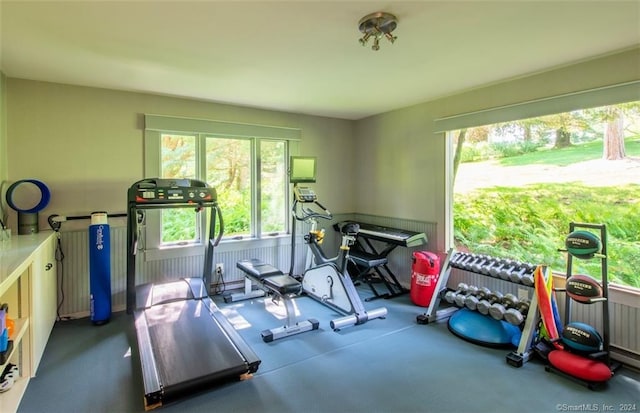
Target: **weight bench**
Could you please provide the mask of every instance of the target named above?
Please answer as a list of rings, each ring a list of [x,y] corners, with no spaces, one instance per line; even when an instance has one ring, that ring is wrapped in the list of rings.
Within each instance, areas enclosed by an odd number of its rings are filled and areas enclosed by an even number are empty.
[[[314,319],[310,319],[302,321],[296,321],[295,310],[293,303],[293,298],[299,294],[301,290],[301,283],[289,275],[285,275],[278,269],[257,259],[238,260],[236,267],[245,273],[245,277],[256,284],[257,286],[265,291],[274,295],[274,300],[280,300],[285,304],[286,318],[286,324],[280,327],[264,330],[260,333],[263,341],[268,342],[281,338],[319,328],[319,322]]]

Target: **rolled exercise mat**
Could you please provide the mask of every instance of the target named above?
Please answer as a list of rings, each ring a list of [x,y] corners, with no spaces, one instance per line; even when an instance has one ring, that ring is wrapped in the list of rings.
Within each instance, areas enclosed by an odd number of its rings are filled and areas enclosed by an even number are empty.
[[[109,321],[111,313],[111,276],[110,253],[110,228],[107,222],[107,212],[95,212],[91,214],[91,224],[89,227],[89,248],[90,274],[90,317],[92,322],[97,325],[105,324]]]

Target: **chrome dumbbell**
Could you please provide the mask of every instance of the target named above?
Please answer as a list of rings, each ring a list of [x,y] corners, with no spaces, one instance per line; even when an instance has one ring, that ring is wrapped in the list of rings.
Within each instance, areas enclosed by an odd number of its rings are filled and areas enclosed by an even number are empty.
[[[492,305],[499,302],[503,299],[503,295],[499,292],[491,292],[478,302],[476,309],[479,312],[484,315],[488,315],[490,309]]]
[[[492,292],[488,288],[484,287],[480,287],[475,294],[466,296],[464,302],[465,307],[473,311],[477,310],[477,306],[481,300],[485,299]]]
[[[468,286],[466,293],[461,293],[456,295],[454,299],[455,304],[459,307],[464,307],[465,305],[465,301],[467,297],[477,294],[478,290],[479,289],[475,286]]]
[[[447,291],[444,296],[445,301],[451,304],[455,304],[455,299],[458,294],[463,294],[467,292],[468,288],[469,288],[467,284],[463,283],[459,283],[456,290],[455,291],[451,290]]]
[[[528,313],[529,309],[529,302],[525,300],[521,301],[516,300],[515,302],[504,303],[509,307],[504,314],[504,320],[511,324],[516,326],[520,326],[524,321]]]

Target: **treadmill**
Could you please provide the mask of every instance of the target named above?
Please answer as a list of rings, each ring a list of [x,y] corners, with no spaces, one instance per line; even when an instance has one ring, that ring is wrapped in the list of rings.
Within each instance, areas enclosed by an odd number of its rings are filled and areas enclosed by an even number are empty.
[[[187,395],[223,382],[248,379],[256,371],[261,361],[240,335],[236,331],[209,296],[213,263],[213,253],[223,234],[223,223],[215,189],[201,181],[190,179],[155,179],[142,179],[128,189],[127,232],[127,312],[134,315],[136,333],[145,392],[144,398],[145,410],[150,410]],[[144,220],[144,209],[165,209],[170,208],[193,208],[197,213],[205,209],[210,210],[210,223],[206,244],[204,269],[201,277],[187,277],[167,282],[136,285],[136,260],[138,227]],[[219,218],[219,234],[215,235],[216,218]]]

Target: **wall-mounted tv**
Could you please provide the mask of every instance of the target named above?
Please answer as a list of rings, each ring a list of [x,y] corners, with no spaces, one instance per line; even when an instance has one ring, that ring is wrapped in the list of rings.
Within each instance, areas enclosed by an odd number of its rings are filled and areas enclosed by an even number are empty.
[[[316,183],[316,157],[302,156],[290,156],[290,183]]]

